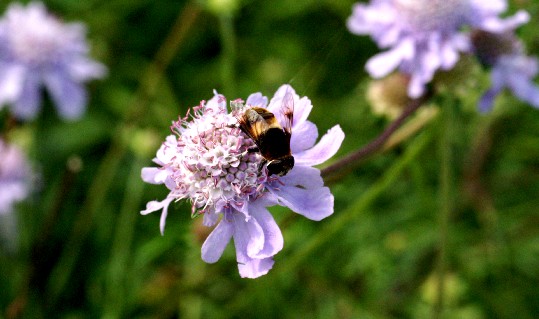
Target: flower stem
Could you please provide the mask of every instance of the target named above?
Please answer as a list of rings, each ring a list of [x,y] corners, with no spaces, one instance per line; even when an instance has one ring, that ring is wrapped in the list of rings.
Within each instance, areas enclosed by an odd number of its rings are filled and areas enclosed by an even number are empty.
[[[441,140],[439,151],[441,165],[440,170],[440,192],[439,190],[440,210],[438,218],[439,235],[437,269],[437,291],[435,303],[433,309],[433,318],[441,318],[444,310],[445,294],[445,288],[448,259],[448,242],[450,218],[454,209],[454,198],[453,193],[454,189],[453,172],[453,136],[455,132],[454,126],[455,120],[455,100],[448,97],[446,97],[442,107],[442,111]]]
[[[384,145],[396,130],[404,124],[406,119],[410,116],[422,105],[426,98],[422,98],[418,99],[412,100],[398,118],[393,122],[378,136],[366,145],[363,147],[347,155],[331,165],[322,169],[321,173],[323,178],[327,181],[329,179],[333,179],[338,175],[343,175],[350,170],[365,158],[373,154],[384,146]]]
[[[127,139],[135,129],[131,123],[139,119],[144,114],[149,98],[155,94],[157,85],[162,78],[167,67],[183,42],[187,33],[193,25],[200,11],[197,5],[188,4],[179,15],[174,25],[156,54],[152,64],[150,64],[141,77],[139,83],[139,87],[130,105],[128,114],[123,122],[117,126],[113,133],[110,147],[105,155],[89,188],[87,197],[82,205],[72,231],[68,236],[62,253],[57,263],[51,273],[47,288],[49,300],[46,301],[51,305],[55,304],[68,282],[80,253],[83,244],[93,225],[94,216],[101,206],[115,176],[120,163],[127,151]]]
[[[413,162],[423,149],[427,146],[432,137],[425,132],[417,137],[409,146],[406,151],[385,173],[377,182],[373,185],[356,201],[345,210],[329,220],[325,228],[321,230],[319,234],[310,241],[305,243],[301,246],[301,250],[297,251],[290,259],[287,269],[292,269],[302,262],[308,255],[325,242],[329,241],[333,235],[343,228],[351,220],[356,218],[366,210],[370,204],[374,202],[383,192],[391,186],[409,164]]]
[[[135,229],[137,214],[135,213],[140,204],[145,184],[140,182],[140,172],[143,165],[142,159],[137,158],[132,165],[130,174],[126,181],[124,198],[118,219],[116,222],[116,231],[112,246],[106,283],[108,287],[106,290],[107,294],[103,318],[122,318],[123,307],[126,303],[126,295],[129,290],[126,278],[127,266],[131,264],[129,261],[133,236]]]
[[[499,247],[497,242],[501,240],[498,234],[498,216],[492,195],[487,187],[483,178],[485,167],[488,163],[493,149],[500,125],[506,118],[501,117],[495,112],[491,112],[483,117],[477,134],[473,139],[471,150],[467,157],[467,165],[464,170],[464,190],[467,195],[468,199],[475,209],[478,215],[478,219],[481,223],[485,236],[485,240],[492,242],[491,247]]]

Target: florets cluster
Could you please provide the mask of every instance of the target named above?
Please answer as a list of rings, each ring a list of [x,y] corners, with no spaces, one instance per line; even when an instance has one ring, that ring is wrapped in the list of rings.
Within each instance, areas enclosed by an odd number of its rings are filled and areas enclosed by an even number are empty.
[[[0,139],[0,215],[12,213],[13,205],[17,202],[24,200],[28,195],[30,191],[30,186],[31,172],[30,167],[22,151],[15,146],[7,144],[4,140]]]
[[[491,85],[488,90],[484,93],[479,102],[479,109],[484,112],[492,109],[495,99],[503,90],[507,88],[518,98],[536,108],[539,108],[539,87],[534,83],[533,79],[539,72],[539,63],[536,57],[531,57],[526,55],[523,43],[516,37],[514,29],[503,33],[494,33],[479,30],[474,32],[472,38],[473,42],[474,52],[482,64],[491,69]]]
[[[236,125],[236,118],[220,105],[219,100],[225,101],[223,96],[217,95],[217,101],[213,100],[207,104],[203,100],[200,105],[192,109],[192,113],[174,122],[171,128],[175,134],[168,137],[166,142],[161,146],[159,158],[163,158],[167,163],[163,163],[166,174],[165,183],[171,191],[171,195],[178,200],[183,198],[191,200],[193,215],[203,214],[207,212],[220,211],[226,206],[232,206],[241,207],[244,202],[261,194],[264,190],[264,183],[267,179],[266,172],[258,169],[262,157],[256,153],[249,153],[248,149],[254,145],[253,141],[245,136]]]
[[[170,192],[163,201],[150,201],[142,214],[162,210],[160,228],[163,233],[169,205],[173,201],[185,199],[192,203],[192,216],[202,215],[204,225],[209,226],[217,225],[202,246],[202,259],[210,263],[217,262],[231,238],[234,239],[239,270],[242,277],[256,278],[267,273],[273,266],[273,256],[283,248],[283,237],[277,225],[266,207],[276,205],[285,206],[313,220],[319,220],[333,214],[333,197],[328,188],[324,186],[319,170],[311,166],[325,161],[335,154],[345,136],[339,126],[335,126],[315,145],[318,133],[315,125],[307,120],[312,107],[310,100],[306,97],[300,98],[289,85],[283,85],[268,104],[267,98],[258,93],[250,95],[244,103],[240,100],[233,101],[235,111],[229,114],[225,97],[216,93],[211,100],[202,103],[172,125],[173,135],[168,136],[160,148],[154,161],[159,167],[142,168],[142,177],[144,181],[155,184],[165,184]],[[245,107],[260,107],[272,112],[279,121],[283,121],[279,113],[285,94],[291,94],[295,105],[290,148],[295,159],[295,166],[284,176],[271,175],[263,164],[263,158],[259,153],[250,151],[255,144],[238,126],[237,115]]]
[[[36,117],[42,103],[41,90],[44,85],[63,119],[78,119],[84,112],[87,100],[87,95],[82,83],[88,80],[103,77],[107,71],[104,66],[92,60],[87,56],[89,51],[85,38],[85,26],[78,23],[64,24],[55,17],[49,14],[43,4],[39,2],[32,2],[25,7],[15,3],[9,6],[5,14],[0,20],[0,107],[9,104],[13,114],[20,119],[32,119]]]
[[[503,19],[498,16],[506,10],[506,3],[502,0],[491,1],[473,0],[371,0],[369,4],[355,4],[352,15],[348,20],[348,28],[353,33],[361,35],[368,34],[375,40],[379,47],[388,50],[371,58],[367,63],[366,68],[370,75],[376,78],[383,77],[396,69],[410,77],[408,89],[408,96],[415,98],[424,94],[426,85],[431,81],[436,71],[441,70],[448,70],[454,67],[458,60],[461,53],[472,51],[469,29],[482,30],[495,33],[503,33],[528,20],[528,14],[521,11],[511,17]]]

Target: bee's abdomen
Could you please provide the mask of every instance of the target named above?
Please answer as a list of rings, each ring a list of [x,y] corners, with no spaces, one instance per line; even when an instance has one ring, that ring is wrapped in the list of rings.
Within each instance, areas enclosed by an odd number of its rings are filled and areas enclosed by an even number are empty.
[[[268,159],[275,159],[280,158],[284,156],[290,155],[290,142],[288,137],[283,130],[279,126],[279,128],[269,128],[261,138],[259,148],[262,156]]]

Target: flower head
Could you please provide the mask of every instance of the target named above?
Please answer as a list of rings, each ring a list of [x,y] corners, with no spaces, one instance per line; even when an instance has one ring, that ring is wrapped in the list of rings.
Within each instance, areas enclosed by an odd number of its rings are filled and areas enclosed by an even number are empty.
[[[17,148],[4,142],[1,138],[0,141],[0,215],[3,215],[11,213],[15,203],[24,199],[28,196],[30,189],[30,184],[31,172],[30,167],[23,153]]]
[[[344,134],[338,125],[334,127],[315,145],[318,134],[316,126],[306,119],[313,107],[307,97],[300,98],[289,85],[283,85],[268,104],[268,99],[259,93],[250,95],[245,102],[237,99],[231,103],[235,106],[265,108],[274,114],[280,124],[284,126],[284,120],[279,112],[285,96],[291,94],[294,102],[294,116],[290,146],[296,164],[285,176],[271,175],[265,166],[261,166],[263,159],[259,153],[250,151],[255,144],[237,125],[237,113],[228,113],[226,98],[216,93],[212,99],[193,108],[193,112],[173,123],[171,128],[175,134],[169,136],[158,151],[154,162],[160,166],[143,168],[142,179],[149,183],[166,185],[170,192],[163,201],[150,201],[142,214],[162,210],[160,228],[163,233],[169,204],[173,201],[185,199],[191,202],[193,215],[202,215],[205,226],[217,225],[202,246],[202,259],[209,263],[217,262],[231,238],[234,240],[239,271],[242,277],[255,278],[267,273],[273,266],[273,256],[283,248],[283,237],[276,223],[266,207],[276,205],[286,206],[312,220],[321,220],[333,213],[333,197],[328,188],[324,186],[319,170],[312,167],[325,161],[335,154],[344,138]]]
[[[409,79],[409,78],[400,73],[394,73],[383,79],[377,79],[370,82],[367,90],[366,97],[371,107],[373,113],[387,118],[393,120],[399,116],[411,100],[407,94],[406,89]]]
[[[41,104],[41,92],[42,85],[46,88],[58,110],[61,117],[65,119],[78,119],[84,112],[87,101],[87,95],[82,83],[91,79],[103,77],[107,71],[104,66],[88,58],[88,47],[85,40],[85,27],[81,24],[63,24],[56,18],[48,14],[43,4],[38,2],[33,2],[24,7],[20,4],[11,4],[4,15],[0,20],[0,106],[10,103],[12,114],[21,119],[32,119],[36,117]]]
[[[403,73],[410,76],[410,82],[408,88],[408,96],[415,98],[420,96],[424,93],[426,84],[430,82],[437,70],[449,70],[455,65],[459,58],[460,52],[469,52],[471,48],[468,33],[462,31],[463,27],[479,29],[497,33],[503,32],[527,19],[527,13],[519,12],[513,17],[503,20],[497,17],[507,8],[504,0],[485,1],[481,0],[371,0],[370,4],[356,4],[353,9],[353,13],[347,23],[349,30],[353,33],[362,35],[369,34],[381,48],[388,50],[373,57],[367,63],[366,68],[370,75],[376,78],[384,77],[397,68]]]
[[[472,38],[475,54],[484,65],[492,68],[491,73],[491,87],[484,93],[479,102],[479,109],[484,112],[488,111],[492,108],[495,99],[497,95],[507,88],[520,99],[539,109],[539,87],[532,81],[539,71],[538,59],[526,56],[524,50],[524,46],[515,35],[513,31],[498,34],[484,31],[475,31]]]

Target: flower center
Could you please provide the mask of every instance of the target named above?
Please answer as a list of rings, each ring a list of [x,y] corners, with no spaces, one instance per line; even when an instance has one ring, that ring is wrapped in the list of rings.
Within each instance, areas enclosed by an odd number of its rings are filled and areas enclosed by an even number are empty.
[[[214,113],[195,112],[193,121],[187,122],[183,119],[174,124],[173,128],[178,134],[176,149],[177,154],[173,159],[170,167],[173,171],[174,191],[179,198],[189,198],[192,203],[194,213],[204,213],[208,207],[221,211],[225,207],[231,206],[241,207],[244,202],[261,194],[267,177],[263,171],[259,172],[261,157],[258,153],[251,153],[247,150],[254,145],[253,141],[244,135],[240,129],[230,125],[236,120],[232,115],[222,112]]]
[[[399,13],[405,18],[405,22],[414,32],[425,32],[437,30],[443,31],[445,30],[452,31],[458,28],[464,21],[468,6],[468,1],[464,0],[394,0],[394,5]]]
[[[8,21],[8,34],[12,52],[17,59],[30,63],[38,64],[49,61],[54,61],[62,50],[69,35],[60,23],[52,17],[46,16],[46,13],[33,12],[30,14],[21,12],[12,15]]]

